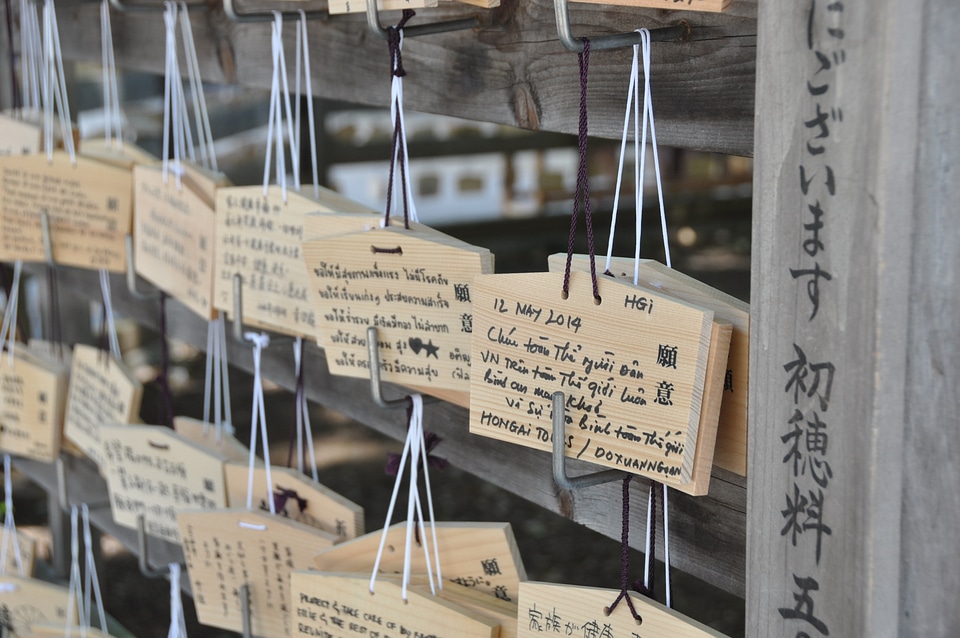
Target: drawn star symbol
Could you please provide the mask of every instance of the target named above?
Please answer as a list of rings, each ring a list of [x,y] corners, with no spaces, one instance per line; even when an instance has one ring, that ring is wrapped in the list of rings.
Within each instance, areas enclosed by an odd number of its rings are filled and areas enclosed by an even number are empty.
[[[428,343],[423,346],[426,351],[426,357],[432,356],[438,360],[438,354],[439,346],[434,345],[431,339]]]

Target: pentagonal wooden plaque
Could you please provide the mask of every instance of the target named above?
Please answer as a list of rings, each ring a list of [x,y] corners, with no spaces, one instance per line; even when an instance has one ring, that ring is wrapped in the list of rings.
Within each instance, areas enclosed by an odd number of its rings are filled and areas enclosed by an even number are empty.
[[[713,324],[713,312],[603,276],[598,282],[601,304],[594,304],[590,274],[572,272],[568,299],[561,299],[563,273],[544,273],[482,277],[474,280],[474,312],[476,335],[471,354],[476,366],[471,385],[471,432],[550,451],[552,436],[552,393],[559,391],[566,393],[566,455],[647,476],[675,487],[691,482],[695,462],[696,446]]]
[[[437,233],[427,233],[391,227],[304,242],[303,250],[317,304],[317,324],[331,373],[354,377],[369,377],[366,331],[370,326],[377,327],[381,374],[385,380],[422,387],[466,391],[470,384],[470,343],[473,332],[471,282],[475,276],[493,272],[493,258],[487,249],[465,246],[457,240],[448,241]]]
[[[226,492],[223,468],[224,459],[203,449],[164,426],[140,425],[102,425],[101,430],[104,464],[101,470],[106,477],[114,521],[119,525],[136,528],[139,516],[143,514],[146,533],[173,542],[180,542],[177,518],[179,512],[189,509],[217,509],[226,507]]]
[[[494,638],[498,635],[499,625],[496,620],[450,602],[441,597],[422,593],[418,590],[409,589],[407,601],[402,599],[400,585],[390,580],[377,581],[374,596],[370,592],[370,578],[368,574],[336,574],[298,571],[293,573],[291,580],[293,612],[296,620],[293,636],[369,637],[375,633],[383,637],[419,636],[441,638]]]
[[[68,154],[62,151],[55,151],[50,161],[44,153],[18,157],[0,157],[0,261],[18,260],[41,262],[45,260],[40,213],[45,210],[49,217],[53,258],[56,264],[121,272],[126,268],[125,236],[131,232],[132,210],[132,172],[79,155],[73,164]]]
[[[249,587],[251,627],[254,635],[268,637],[295,635],[296,619],[292,613],[290,575],[293,570],[308,568],[315,552],[334,543],[336,538],[322,531],[285,518],[261,512],[231,509],[209,512],[182,512],[179,518],[182,542],[198,616],[201,623],[235,631],[242,630],[240,587],[245,584]]]
[[[85,454],[99,466],[103,463],[103,451],[100,435],[101,424],[111,423],[132,423],[138,418],[143,388],[124,364],[114,359],[109,353],[90,346],[78,344],[74,347],[64,422],[64,436],[71,441]]]
[[[168,174],[165,180],[161,168],[154,166],[135,166],[134,171],[134,240],[136,273],[177,299],[202,318],[208,320],[215,316],[212,302],[215,255],[215,218],[213,209],[183,181],[178,186],[174,175]]]
[[[443,577],[452,582],[506,601],[517,601],[519,583],[527,578],[510,523],[437,522],[436,526],[437,546],[440,556]],[[372,570],[382,534],[382,529],[330,548],[314,557],[314,563],[319,570],[326,572],[360,572]],[[389,527],[385,549],[380,565],[380,573],[389,576],[403,573],[403,568],[406,522]],[[426,562],[421,549],[417,547],[412,554],[411,574],[426,574]],[[432,533],[428,525],[426,531],[432,549]]]
[[[274,492],[274,502],[277,514],[334,535],[338,541],[355,538],[363,533],[364,523],[364,513],[363,508],[334,491],[291,468],[273,466],[271,473]],[[225,465],[225,475],[227,483],[228,506],[232,508],[245,508],[247,499],[249,468],[246,463],[230,462]],[[254,467],[253,494],[254,507],[262,511],[269,511],[268,492],[265,466]],[[277,501],[283,501],[283,507],[277,507]]]
[[[11,366],[5,351],[0,362],[0,450],[12,454],[47,462],[53,462],[59,454],[66,400],[67,380],[67,366],[55,363],[33,353],[30,348],[17,344]]]
[[[748,304],[674,269],[653,260],[642,259],[639,264],[640,286],[655,289],[674,297],[714,311],[716,318],[731,323],[733,330],[730,342],[730,351],[723,381],[723,390],[714,460],[715,465],[742,476],[746,476],[748,421],[750,308]],[[629,258],[614,258],[611,263],[613,276],[633,282],[634,260]],[[554,254],[549,257],[549,271],[563,272],[566,254]],[[575,254],[571,268],[581,272],[589,272],[589,257]],[[596,257],[598,273],[605,267],[605,258]]]
[[[29,635],[32,625],[38,623],[67,623],[68,590],[64,587],[33,579],[22,578],[10,575],[0,575],[0,617],[8,619],[15,635]],[[76,608],[71,623],[77,623]]]

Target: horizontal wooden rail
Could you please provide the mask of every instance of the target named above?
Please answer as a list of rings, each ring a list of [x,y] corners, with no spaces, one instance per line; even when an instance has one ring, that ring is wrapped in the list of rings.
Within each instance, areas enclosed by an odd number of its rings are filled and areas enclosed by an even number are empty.
[[[591,487],[575,493],[561,491],[552,479],[551,458],[547,453],[472,435],[467,431],[468,414],[465,409],[443,402],[426,406],[424,426],[444,438],[444,456],[455,465],[547,509],[612,538],[619,539],[621,528],[620,483]],[[737,595],[744,595],[746,490],[743,478],[715,469],[709,497],[693,498],[674,492],[671,497],[671,556],[674,567]],[[367,381],[330,375],[322,353],[312,342],[306,350],[306,386],[309,399],[342,413],[394,439],[403,440],[406,428],[404,410],[381,410],[372,402]],[[206,343],[206,324],[177,302],[167,302],[168,333],[203,350]],[[158,304],[131,299],[121,276],[113,276],[113,308],[120,315],[156,329],[158,323]],[[60,290],[65,307],[97,297],[98,278],[95,272],[63,268],[60,272]],[[294,368],[291,347],[269,347],[263,354],[264,377],[289,390],[294,389]],[[632,528],[641,530],[645,524],[647,482],[635,479],[632,489]],[[251,348],[231,342],[228,346],[230,364],[249,371],[253,370]],[[87,502],[103,501],[107,496],[101,478],[94,476],[83,480]],[[51,490],[48,465],[22,462],[19,467]],[[568,465],[572,474],[587,472],[595,467],[572,459]],[[402,396],[403,388],[386,385],[387,396]],[[632,543],[642,550],[643,534],[633,534]],[[130,547],[130,539],[120,538]]]
[[[578,120],[578,56],[564,49],[558,39],[551,0],[503,0],[499,9],[483,10],[447,2],[445,8],[421,10],[411,24],[478,14],[482,26],[472,31],[409,38],[404,42],[405,106],[410,109],[512,125],[527,129],[576,133]],[[658,138],[665,145],[751,156],[753,140],[757,0],[734,0],[731,9],[722,15],[572,3],[570,13],[576,36],[617,32],[638,27],[656,28],[686,21],[692,29],[688,41],[654,43],[652,79]],[[314,92],[319,96],[363,104],[386,106],[389,98],[389,58],[386,44],[367,29],[363,16],[336,16],[309,22]],[[202,75],[206,81],[270,88],[270,23],[238,23],[230,21],[216,2],[207,10],[190,11]],[[620,138],[631,54],[630,49],[595,52],[591,57],[589,88],[590,134],[601,137]],[[161,13],[131,11],[112,14],[117,64],[122,68],[159,73],[163,72],[164,31]],[[62,43],[65,58],[100,63],[99,3],[64,0],[57,3]],[[295,31],[292,26],[283,32],[292,53]],[[396,20],[396,16],[387,12],[382,20]]]

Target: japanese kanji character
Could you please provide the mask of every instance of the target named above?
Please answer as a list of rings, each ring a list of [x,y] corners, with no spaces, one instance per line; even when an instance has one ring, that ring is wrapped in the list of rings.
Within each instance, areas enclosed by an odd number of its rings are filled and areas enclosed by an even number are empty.
[[[803,620],[811,625],[824,636],[829,635],[829,629],[823,621],[814,616],[814,602],[809,592],[819,590],[819,583],[812,577],[801,578],[794,574],[794,581],[801,591],[793,594],[796,604],[794,608],[779,608],[778,610],[782,618],[789,619]]]

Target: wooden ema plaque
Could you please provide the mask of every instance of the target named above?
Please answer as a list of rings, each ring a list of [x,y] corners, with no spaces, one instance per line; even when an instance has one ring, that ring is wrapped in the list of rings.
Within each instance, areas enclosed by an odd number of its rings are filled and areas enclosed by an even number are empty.
[[[42,137],[42,130],[36,121],[23,119],[13,112],[0,113],[0,156],[19,156],[37,153],[41,149]]]
[[[639,266],[640,284],[643,288],[659,290],[675,298],[715,311],[715,318],[732,324],[732,333],[723,384],[723,391],[713,464],[742,476],[746,476],[747,456],[750,309],[748,304],[672,268],[653,260],[642,259]],[[632,258],[614,258],[611,263],[612,274],[619,279],[633,280],[634,262]],[[548,258],[550,272],[563,272],[566,254],[554,254]],[[589,272],[589,257],[575,254],[571,269],[581,272]],[[605,267],[605,258],[596,257],[598,272],[602,272]]]
[[[384,11],[438,7],[438,0],[378,0],[378,10]],[[366,11],[366,0],[330,0],[328,8],[330,14],[362,13]]]
[[[74,347],[64,422],[64,435],[100,467],[104,461],[100,433],[101,424],[114,423],[131,423],[138,418],[143,388],[122,362],[117,361],[108,353],[91,346],[78,344]]]
[[[64,626],[67,621],[68,590],[64,587],[33,579],[28,579],[7,575],[0,575],[0,618],[12,625],[14,636],[28,635],[34,623],[55,623]],[[70,621],[72,625],[77,622],[76,606],[74,616]]]
[[[354,377],[369,377],[366,329],[372,326],[378,329],[381,372],[384,380],[427,388],[468,391],[470,386],[470,345],[473,328],[471,282],[475,276],[493,272],[493,257],[489,251],[441,235],[392,226],[305,242],[303,249],[317,303],[317,326],[331,373]]]
[[[37,543],[37,539],[33,536],[21,530],[17,530],[16,535],[19,545],[24,574],[28,577],[33,575],[35,562]],[[13,544],[12,536],[8,542],[6,561],[5,565],[0,565],[0,569],[6,574],[19,575],[19,570]],[[0,536],[0,541],[2,541],[2,536]]]
[[[391,580],[377,580],[374,595],[370,594],[370,574],[299,572],[293,572],[291,580],[293,614],[295,622],[293,635],[338,638],[361,636],[371,638],[400,638],[404,636],[417,636],[433,638],[496,638],[499,634],[499,625],[496,620],[450,602],[441,597],[422,593],[417,589],[408,589],[408,601],[401,599],[401,585]]]
[[[192,588],[198,619],[204,624],[235,631],[242,631],[240,589],[245,583],[249,590],[251,630],[254,635],[268,637],[293,635],[293,616],[290,605],[291,599],[290,574],[295,570],[308,568],[313,554],[319,549],[330,546],[337,540],[334,536],[291,520],[261,512],[241,510],[224,510],[213,512],[182,512],[179,519],[183,549]]]
[[[59,624],[37,623],[31,626],[29,633],[23,634],[18,634],[16,638],[65,638],[67,629],[64,623]],[[74,638],[80,638],[84,635],[88,638],[110,638],[110,634],[91,627],[82,628],[78,626],[70,626],[70,635]]]
[[[213,453],[224,458],[226,462],[234,461],[245,464],[249,458],[249,449],[234,436],[223,429],[220,434],[219,441],[217,439],[216,430],[214,425],[194,418],[182,416],[175,416],[173,422],[174,430],[184,438]],[[263,463],[258,457],[257,464]]]
[[[131,232],[132,193],[132,176],[129,171],[78,155],[74,165],[65,151],[55,151],[51,162],[44,153],[18,157],[0,157],[0,260],[9,261],[20,259],[30,262],[44,262],[45,257],[40,217],[41,210],[48,212],[54,262],[63,265],[122,272],[126,269],[125,236]]]
[[[153,166],[161,164],[159,159],[135,144],[125,141],[121,148],[115,139],[108,141],[103,137],[81,139],[79,150],[83,155],[117,167],[132,170],[135,165]]]
[[[32,352],[30,348],[17,344],[15,348],[13,366],[9,364],[8,353],[4,352],[0,358],[0,450],[16,455],[52,463],[59,454],[63,424],[67,385],[67,367],[52,362]]]
[[[134,179],[134,239],[136,272],[180,301],[203,319],[210,320],[215,316],[212,302],[215,256],[214,252],[216,225],[213,207],[183,179],[178,187],[175,175],[169,172],[165,182],[160,166],[136,166],[133,171]]]
[[[502,600],[452,582],[445,582],[442,589],[436,589],[437,596],[457,605],[481,614],[497,622],[499,626],[499,638],[517,638],[518,602]],[[411,578],[411,587],[424,595],[432,595],[427,577],[423,576]],[[398,577],[390,579],[397,583],[402,582]]]
[[[594,304],[590,274],[572,272],[569,299],[561,299],[563,273],[543,273],[482,277],[474,280],[476,338],[471,355],[478,366],[472,379],[470,432],[545,450],[552,449],[551,395],[557,390],[566,393],[566,455],[651,477],[676,488],[690,483],[695,464],[696,446],[713,324],[713,312],[603,276],[598,283],[603,304]]]
[[[339,541],[356,538],[364,532],[364,513],[363,508],[330,489],[293,469],[272,465],[271,476],[275,495],[287,495],[283,508],[278,507],[275,499],[275,508],[278,515],[331,534]],[[224,466],[229,508],[246,508],[249,469],[247,463],[231,462]],[[254,469],[253,491],[255,507],[262,511],[269,511],[269,504],[266,498],[268,491],[265,467],[259,466]]]
[[[162,426],[142,425],[103,425],[101,431],[104,459],[102,473],[106,476],[113,518],[118,525],[136,529],[139,515],[143,515],[146,533],[173,542],[180,542],[177,514],[186,509],[215,509],[226,507],[226,493],[223,471],[223,458],[210,453],[178,435],[172,430]]]
[[[505,601],[517,601],[519,583],[527,578],[510,523],[484,523],[438,522],[435,527],[443,577],[448,581]],[[314,565],[324,572],[368,572],[372,570],[382,534],[382,530],[340,544],[314,557]],[[380,566],[380,573],[390,577],[402,573],[403,569],[406,523],[399,523],[390,527]],[[412,553],[411,574],[427,574],[426,563],[419,545]],[[432,534],[428,525],[424,527],[432,550]]]
[[[518,638],[533,638],[548,634],[572,635],[593,638],[724,638],[722,634],[650,599],[631,592],[631,599],[642,621],[638,625],[625,601],[621,601],[608,617],[604,611],[616,598],[619,592],[605,589],[535,582],[523,582],[520,587]]]
[[[233,283],[236,273],[242,276],[242,320],[245,325],[313,338],[316,331],[316,312],[308,291],[310,286],[301,254],[305,218],[308,213],[319,211],[334,212],[369,212],[366,208],[325,190],[324,200],[337,204],[337,209],[290,190],[284,203],[280,187],[270,186],[266,197],[261,186],[219,188],[216,199],[216,268],[214,290],[214,306],[232,316],[234,299]]]
[[[607,4],[630,7],[660,9],[669,11],[678,10],[718,13],[726,11],[731,5],[733,0],[574,0],[572,1],[599,4]]]

